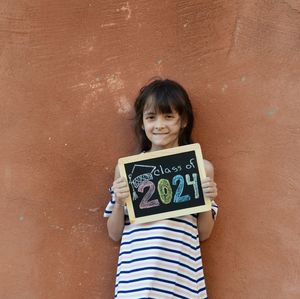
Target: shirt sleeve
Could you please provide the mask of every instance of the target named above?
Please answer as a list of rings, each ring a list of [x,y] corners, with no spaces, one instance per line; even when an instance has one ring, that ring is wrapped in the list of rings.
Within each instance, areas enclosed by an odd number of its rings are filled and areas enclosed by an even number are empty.
[[[105,217],[109,217],[112,213],[115,203],[115,195],[110,186],[109,191],[111,195],[111,198],[108,203],[104,211],[104,212],[103,216]]]
[[[218,206],[217,204],[213,199],[211,208],[212,212],[214,221],[215,220],[216,220],[218,212]]]
[[[109,191],[111,195],[111,198],[108,203],[104,211],[103,216],[103,217],[107,217],[106,218],[110,216],[111,215],[116,202],[115,197],[115,195],[110,186]],[[124,208],[124,212],[125,216],[128,216],[128,211],[126,205]]]

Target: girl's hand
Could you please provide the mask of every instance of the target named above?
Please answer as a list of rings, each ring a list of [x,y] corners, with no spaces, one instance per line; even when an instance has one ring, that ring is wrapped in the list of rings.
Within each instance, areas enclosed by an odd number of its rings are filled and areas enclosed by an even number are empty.
[[[129,188],[126,179],[123,177],[118,177],[113,183],[112,189],[115,195],[116,201],[116,203],[122,206],[126,205],[125,204],[125,199],[129,197]]]
[[[210,200],[214,200],[217,196],[218,191],[217,190],[217,184],[209,177],[207,177],[203,179],[202,178],[201,183],[203,191],[205,197],[209,198]]]

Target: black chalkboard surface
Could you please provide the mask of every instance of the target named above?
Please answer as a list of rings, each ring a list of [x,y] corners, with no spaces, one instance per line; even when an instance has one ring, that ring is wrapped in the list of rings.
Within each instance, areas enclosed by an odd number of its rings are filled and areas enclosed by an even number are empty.
[[[198,143],[174,148],[141,154],[127,157],[119,159],[118,163],[121,175],[127,179],[130,190],[130,197],[126,201],[129,217],[131,223],[141,223],[207,211],[211,209],[211,201],[204,198],[201,186],[201,178],[205,177],[205,173],[201,149]]]

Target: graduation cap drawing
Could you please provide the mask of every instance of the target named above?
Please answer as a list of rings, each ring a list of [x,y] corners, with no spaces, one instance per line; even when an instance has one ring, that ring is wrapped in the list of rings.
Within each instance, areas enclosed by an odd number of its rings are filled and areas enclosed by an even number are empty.
[[[129,180],[129,182],[131,185],[133,192],[133,200],[136,200],[138,197],[135,191],[135,189],[138,189],[142,182],[152,180],[153,178],[153,172],[156,168],[156,166],[143,165],[135,164],[131,172],[128,176]]]

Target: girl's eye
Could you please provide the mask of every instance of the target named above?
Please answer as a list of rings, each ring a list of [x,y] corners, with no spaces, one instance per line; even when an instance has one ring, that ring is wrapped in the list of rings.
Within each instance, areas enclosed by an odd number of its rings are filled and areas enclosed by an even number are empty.
[[[146,120],[150,120],[154,119],[154,116],[152,115],[148,115],[150,116],[146,116]]]
[[[172,114],[167,114],[166,117],[167,118],[169,119],[174,118],[174,115]]]

